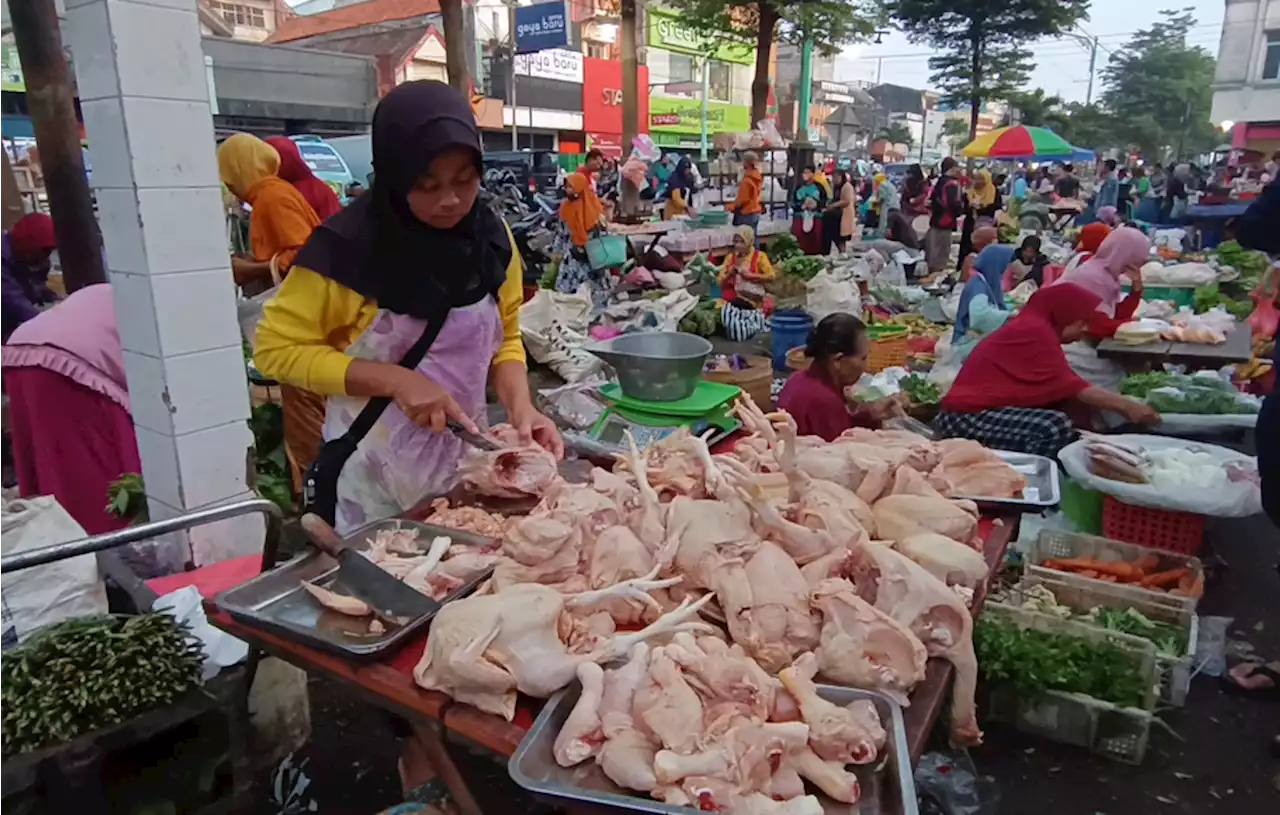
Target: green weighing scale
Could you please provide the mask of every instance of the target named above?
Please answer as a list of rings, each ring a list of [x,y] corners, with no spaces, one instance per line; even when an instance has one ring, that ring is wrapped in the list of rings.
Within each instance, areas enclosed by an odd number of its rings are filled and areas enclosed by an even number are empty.
[[[713,431],[707,438],[708,446],[713,445],[731,434],[742,425],[732,411],[732,403],[743,391],[737,386],[703,380],[699,380],[692,395],[680,400],[659,402],[638,399],[625,395],[617,382],[602,386],[597,391],[608,404],[605,410],[588,433],[590,439],[612,452],[627,453],[628,447],[624,431],[630,430],[641,450],[671,434],[681,427],[688,427],[693,434],[701,436],[709,430]]]

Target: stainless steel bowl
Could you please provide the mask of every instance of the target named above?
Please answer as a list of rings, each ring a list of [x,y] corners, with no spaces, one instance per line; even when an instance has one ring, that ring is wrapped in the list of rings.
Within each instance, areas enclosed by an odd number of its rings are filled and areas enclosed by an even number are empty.
[[[601,358],[615,370],[622,392],[631,398],[649,401],[666,402],[684,399],[693,393],[701,376],[705,361],[712,349],[712,344],[701,336],[680,332],[648,332],[621,335],[610,340],[585,346],[586,350]]]

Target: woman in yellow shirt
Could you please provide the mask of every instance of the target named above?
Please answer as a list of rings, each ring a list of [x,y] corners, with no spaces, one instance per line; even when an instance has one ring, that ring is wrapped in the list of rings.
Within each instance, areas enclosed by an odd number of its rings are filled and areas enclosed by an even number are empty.
[[[736,341],[744,341],[765,330],[767,313],[772,310],[772,298],[767,294],[764,284],[775,279],[776,275],[769,258],[764,252],[754,247],[755,232],[748,226],[738,226],[731,249],[717,278],[721,291],[721,299],[725,301],[721,314],[722,324],[727,338]]]
[[[463,443],[445,430],[450,418],[471,431],[485,423],[485,389],[489,383],[522,437],[562,455],[563,444],[553,423],[536,411],[531,400],[518,321],[522,295],[522,268],[506,225],[479,197],[482,147],[469,103],[457,91],[442,83],[419,81],[398,85],[379,102],[372,125],[372,151],[377,173],[371,190],[318,228],[299,253],[289,276],[266,308],[257,332],[255,363],[266,376],[328,396],[323,448],[307,479],[312,506],[344,532],[365,523],[398,514],[429,495],[446,491],[453,485]],[[361,424],[373,424],[360,440],[347,433],[362,414]],[[415,365],[408,357],[426,345]]]
[[[692,170],[692,161],[687,158],[681,158],[668,182],[669,196],[664,214],[665,219],[670,219],[682,215],[697,215],[692,206],[692,196],[696,186]]]

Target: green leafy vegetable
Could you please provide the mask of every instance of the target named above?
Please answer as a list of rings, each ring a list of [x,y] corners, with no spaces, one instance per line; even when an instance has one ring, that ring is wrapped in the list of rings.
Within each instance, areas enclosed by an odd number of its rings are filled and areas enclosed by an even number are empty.
[[[714,336],[721,328],[721,309],[716,306],[714,301],[704,300],[690,312],[681,319],[678,328],[681,332],[691,333],[706,337]]]
[[[826,262],[824,258],[816,256],[801,255],[786,259],[779,264],[778,269],[781,274],[806,280],[810,280],[826,267]]]
[[[150,520],[142,476],[137,473],[126,473],[108,486],[108,502],[104,511],[115,517],[127,521],[131,524],[145,523]]]
[[[1253,303],[1248,300],[1236,300],[1222,294],[1217,283],[1213,283],[1205,286],[1197,287],[1194,291],[1193,309],[1197,313],[1204,313],[1218,306],[1222,306],[1229,313],[1238,320],[1242,320],[1248,317],[1253,308]]]
[[[1083,622],[1088,622],[1103,628],[1144,638],[1154,643],[1160,652],[1180,657],[1187,653],[1188,643],[1188,636],[1187,632],[1172,624],[1152,620],[1133,608],[1094,607],[1088,614],[1077,619]]]
[[[5,757],[69,741],[95,730],[124,722],[138,714],[171,703],[200,685],[202,648],[175,619],[162,613],[137,616],[98,616],[65,620],[37,633],[20,646],[5,652],[0,662],[0,683],[2,744]]]
[[[1264,252],[1244,249],[1237,241],[1229,240],[1220,243],[1216,249],[1216,255],[1220,264],[1231,266],[1239,272],[1241,284],[1250,289],[1256,286],[1261,280],[1269,265],[1269,260]]]
[[[975,624],[974,640],[979,666],[985,681],[993,684],[1010,685],[1020,694],[1033,694],[1048,691],[1080,693],[1125,707],[1139,707],[1147,696],[1147,689],[1135,656],[1110,643],[1096,643],[1068,634],[1022,629],[1011,622],[985,615]]]
[[[797,238],[789,233],[783,233],[772,238],[767,249],[767,253],[775,265],[791,258],[803,255]]]
[[[907,393],[913,403],[930,406],[939,404],[941,396],[938,386],[917,374],[911,374],[900,380],[899,386],[903,392]]]
[[[1191,376],[1157,371],[1129,375],[1121,383],[1120,390],[1122,394],[1145,400],[1152,407],[1161,413],[1212,415],[1231,414],[1253,414],[1258,412],[1258,407],[1253,403],[1242,398],[1232,385],[1216,376]]]

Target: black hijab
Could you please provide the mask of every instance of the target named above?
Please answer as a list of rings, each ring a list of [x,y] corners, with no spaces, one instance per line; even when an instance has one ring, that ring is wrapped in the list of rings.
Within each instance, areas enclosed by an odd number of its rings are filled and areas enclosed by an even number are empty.
[[[919,164],[913,164],[908,167],[906,173],[906,181],[904,187],[905,198],[909,200],[917,197],[925,191],[925,177]]]
[[[434,157],[459,145],[473,150],[478,173],[482,171],[480,138],[471,106],[460,92],[445,84],[432,81],[415,81],[396,86],[378,103],[372,122],[373,187],[316,229],[297,256],[295,262],[378,302],[380,307],[419,318],[428,318],[444,299],[452,306],[466,306],[501,288],[513,252],[501,218],[478,196],[472,210],[450,229],[437,229],[418,220],[409,209],[407,195],[427,172]]]

